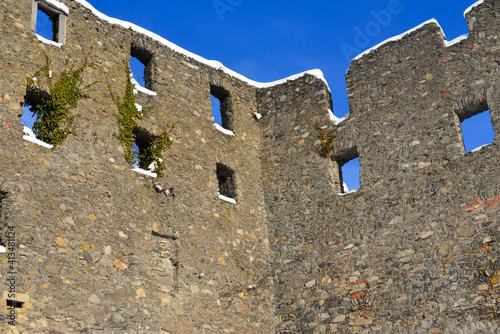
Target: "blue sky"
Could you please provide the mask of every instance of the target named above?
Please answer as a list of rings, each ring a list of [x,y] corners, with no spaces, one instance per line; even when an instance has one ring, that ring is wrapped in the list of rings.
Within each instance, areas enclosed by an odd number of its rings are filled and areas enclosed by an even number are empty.
[[[345,74],[351,59],[364,50],[386,39],[410,29],[433,17],[439,22],[448,40],[469,32],[462,12],[476,0],[388,0],[326,1],[280,0],[266,1],[234,0],[186,0],[182,1],[130,0],[88,0],[95,8],[109,16],[132,22],[156,33],[176,44],[207,59],[219,60],[227,67],[253,80],[264,82],[274,81],[304,71],[317,68],[322,70],[331,88],[335,115],[339,117],[349,112],[345,84]],[[371,29],[365,39],[357,38],[357,33]],[[470,144],[475,147],[480,145]]]

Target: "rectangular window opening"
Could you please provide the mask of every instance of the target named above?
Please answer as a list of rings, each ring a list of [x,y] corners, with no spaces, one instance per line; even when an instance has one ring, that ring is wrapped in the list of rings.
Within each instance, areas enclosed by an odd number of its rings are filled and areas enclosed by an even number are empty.
[[[360,186],[360,171],[361,169],[359,159],[359,155],[356,148],[354,147],[338,154],[334,157],[339,167],[339,183],[342,195],[343,194],[359,190]]]
[[[30,129],[33,129],[34,122],[36,121],[36,113],[31,104],[24,102],[22,108],[23,114],[22,112],[20,123],[24,126]]]
[[[151,52],[145,48],[139,47],[134,44],[131,45],[130,64],[130,68],[131,76],[139,85],[153,91],[152,76],[152,66],[151,61],[153,57]]]
[[[20,124],[24,126],[23,131],[24,135],[24,139],[47,148],[52,148],[54,145],[45,142],[40,134],[40,130],[43,120],[42,116],[40,116],[39,111],[35,106],[40,105],[45,100],[50,100],[51,96],[48,92],[35,89],[31,89],[28,85],[22,108],[23,113],[20,115]]]
[[[230,168],[222,164],[217,163],[216,168],[217,178],[218,182],[219,194],[227,198],[232,199],[236,199],[236,195],[235,172]]]
[[[58,41],[58,31],[55,31],[55,29],[58,25],[58,15],[53,15],[52,17],[47,13],[39,8],[38,8],[35,33],[49,40],[56,42]]]
[[[32,5],[31,30],[35,31],[37,35],[48,41],[64,44],[66,40],[66,30],[67,14],[68,10],[65,5],[56,1],[52,2],[48,2],[43,0],[33,0]]]
[[[475,114],[461,121],[461,126],[463,141],[466,153],[473,152],[478,150],[484,146],[493,143],[495,135],[490,113],[489,109]]]
[[[132,145],[132,164],[131,168],[140,168],[146,170],[154,170],[155,168],[154,162],[152,161],[148,155],[150,145],[154,136],[150,132],[145,129],[137,126],[134,130],[135,141]]]
[[[232,103],[229,91],[221,87],[217,86],[211,85],[210,89],[212,110],[212,116],[214,120],[214,124],[217,124],[223,128],[230,131],[234,131],[234,113],[232,107]]]

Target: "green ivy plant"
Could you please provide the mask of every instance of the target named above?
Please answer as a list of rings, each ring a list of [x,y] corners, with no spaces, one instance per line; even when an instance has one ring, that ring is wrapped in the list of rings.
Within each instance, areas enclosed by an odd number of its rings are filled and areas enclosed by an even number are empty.
[[[119,126],[117,137],[122,143],[124,149],[124,153],[126,161],[131,164],[133,162],[134,154],[133,144],[137,142],[136,129],[139,127],[136,121],[147,117],[148,109],[139,111],[135,102],[136,97],[134,91],[134,87],[130,79],[130,71],[128,65],[126,71],[127,80],[124,97],[120,99],[113,94],[110,84],[108,82],[108,88],[117,107],[118,111],[117,119]],[[175,125],[168,125],[160,135],[151,135],[148,144],[139,146],[139,167],[146,169],[154,162],[154,171],[159,177],[163,177],[163,173],[166,168],[162,158],[162,152],[172,145],[172,140],[168,131],[173,129]]]
[[[33,127],[33,131],[37,138],[45,142],[55,146],[62,143],[71,132],[74,116],[69,115],[70,109],[76,108],[79,100],[86,96],[81,87],[83,80],[81,75],[87,64],[87,60],[80,68],[65,70],[61,73],[59,80],[54,80],[49,69],[50,61],[46,55],[46,65],[44,71],[44,76],[48,83],[49,92],[42,90],[40,81],[44,78],[38,70],[33,77],[26,77],[27,83],[27,101],[30,105],[30,111],[34,113],[36,117]]]

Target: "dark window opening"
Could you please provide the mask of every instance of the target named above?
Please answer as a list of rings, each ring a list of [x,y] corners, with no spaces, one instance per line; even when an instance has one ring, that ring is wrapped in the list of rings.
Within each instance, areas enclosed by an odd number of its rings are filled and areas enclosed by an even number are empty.
[[[43,101],[51,100],[51,96],[48,92],[36,89],[33,89],[28,86],[24,99],[23,108],[22,106],[23,113],[21,116],[20,123],[30,129],[32,129],[35,136],[40,124],[41,119],[39,119],[39,110],[34,107],[35,106],[43,104]],[[36,136],[39,140],[38,136]]]
[[[36,34],[48,40],[64,44],[66,36],[66,27],[67,15],[47,2],[37,0],[33,1],[32,10],[31,30],[35,31]]]
[[[356,148],[352,148],[334,156],[339,168],[339,182],[341,193],[347,193],[350,191],[356,190],[360,188],[360,170],[359,155]]]
[[[232,107],[232,103],[229,91],[228,91],[221,87],[211,85],[210,89],[212,108],[212,115],[214,119],[214,123],[219,124],[222,128],[233,131],[234,129],[234,113]]]
[[[233,170],[223,164],[217,163],[216,170],[218,182],[219,192],[220,195],[230,198],[236,198],[236,193],[235,174]]]
[[[152,54],[147,49],[139,47],[133,44],[131,47],[130,64],[130,70],[134,79],[142,86],[151,90],[153,90],[152,83]]]
[[[154,169],[154,166],[150,166],[153,162],[148,153],[151,143],[155,136],[145,129],[140,127],[135,127],[134,130],[135,141],[132,145],[133,150],[132,153],[132,168],[140,168],[145,170],[150,169]]]
[[[25,302],[18,301],[9,299],[7,299],[6,302],[7,307],[22,308]]]
[[[461,108],[455,110],[461,125],[461,129],[463,142],[466,154],[472,151],[474,151],[485,145],[490,144],[494,141],[495,135],[490,113],[485,96],[481,93],[479,101],[473,101],[466,104],[460,103]]]

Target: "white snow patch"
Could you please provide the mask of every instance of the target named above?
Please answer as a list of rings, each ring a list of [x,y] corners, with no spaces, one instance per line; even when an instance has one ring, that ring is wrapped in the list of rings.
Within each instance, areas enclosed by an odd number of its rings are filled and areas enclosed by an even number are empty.
[[[260,113],[254,112],[253,115],[257,120],[259,120],[263,117],[262,116]]]
[[[344,192],[348,193],[349,191],[348,187],[345,182],[343,184]]]
[[[199,67],[185,61],[182,61],[182,64],[183,62],[186,66],[195,70],[198,70],[199,68]]]
[[[337,194],[341,196],[342,196],[354,193],[359,191],[359,188],[355,188],[357,189],[353,189],[348,192],[342,193]]]
[[[135,79],[131,77],[131,82],[133,85],[135,89],[134,88],[134,93],[137,94],[136,91],[144,93],[148,95],[155,96],[157,95],[157,93],[146,88],[140,85]]]
[[[140,113],[142,110],[142,106],[139,104],[135,103],[135,106]]]
[[[49,4],[53,7],[58,9],[68,16],[69,14],[69,10],[67,6],[60,2],[55,0],[44,0],[45,2]]]
[[[221,132],[227,135],[234,136],[235,136],[234,132],[230,130],[224,128],[218,124],[216,123],[213,124],[216,129]]]
[[[218,61],[208,60],[184,49],[156,34],[132,23],[109,17],[95,9],[90,3],[84,0],[74,0],[91,11],[97,17],[112,24],[118,25],[126,29],[129,29],[145,35],[168,47],[174,51],[184,55],[198,62],[222,71],[231,76],[258,88],[266,88],[282,84],[288,81],[297,79],[307,74],[314,76],[324,81],[327,86],[329,86],[321,70],[317,69],[311,70],[297,74],[281,80],[267,83],[262,83],[251,80],[236,72],[227,68],[221,63]]]
[[[428,20],[417,26],[399,35],[389,38],[382,42],[363,52],[354,58],[353,60],[357,60],[361,58],[363,56],[380,47],[392,41],[395,41],[400,40],[409,34],[417,30],[426,25],[432,23],[436,23],[439,27],[439,23],[433,18],[433,19]]]
[[[350,114],[351,113],[348,113],[342,117],[340,118],[336,117],[331,109],[328,110],[328,115],[331,121],[334,122],[335,125],[338,125],[349,118]]]
[[[471,152],[476,152],[487,146],[491,145],[491,143],[487,144],[486,144],[478,147],[470,151]]]
[[[445,47],[449,47],[462,41],[463,40],[464,40],[470,37],[469,33],[464,34],[450,41],[444,41],[445,45]]]
[[[7,250],[6,249],[4,246],[0,246],[0,253],[6,253]]]
[[[149,170],[145,170],[137,167],[131,168],[132,171],[142,174],[155,178],[157,178],[157,174]]]
[[[46,143],[38,139],[33,132],[32,129],[29,128],[25,126],[23,128],[23,134],[24,132],[23,139],[39,145],[48,148],[53,148],[53,145],[51,144]]]
[[[223,195],[220,194],[218,195],[219,199],[235,204],[237,204],[235,200],[235,199],[227,197]]]
[[[481,0],[477,1],[477,2],[473,4],[464,11],[464,19],[466,15],[469,12],[475,7],[479,5],[484,3],[484,0]]]
[[[37,39],[44,43],[52,45],[59,47],[60,47],[64,44],[56,42],[55,42],[37,34],[36,35]]]

